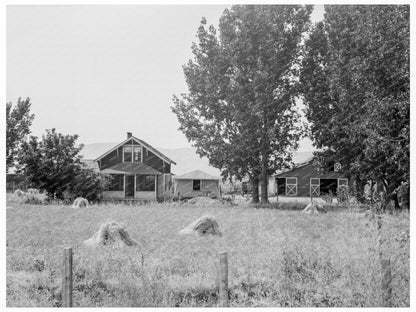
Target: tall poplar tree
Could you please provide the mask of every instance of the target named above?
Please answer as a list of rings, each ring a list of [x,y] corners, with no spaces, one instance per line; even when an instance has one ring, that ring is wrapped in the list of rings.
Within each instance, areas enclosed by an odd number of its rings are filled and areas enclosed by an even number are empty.
[[[198,42],[192,45],[193,58],[183,67],[189,92],[173,99],[174,103],[172,110],[177,116],[180,123],[180,129],[197,149],[197,153],[208,158],[211,165],[220,169],[224,178],[234,176],[238,178],[249,176],[253,186],[253,202],[258,202],[258,186],[261,182],[261,203],[268,203],[267,184],[268,176],[277,170],[288,165],[292,158],[291,150],[297,147],[298,140],[303,133],[295,103],[297,89],[296,72],[298,68],[300,46],[303,34],[307,29],[312,6],[283,5],[273,6],[235,5],[229,10],[225,10],[220,20],[219,32],[212,26],[208,26],[204,18],[197,32]]]
[[[325,19],[315,26],[306,43],[305,54],[300,79],[307,112],[307,117],[311,124],[312,135],[317,146],[327,150],[321,154],[324,158],[342,163],[342,171],[356,180],[359,196],[367,180],[374,180],[384,184],[389,198],[395,201],[397,207],[397,189],[402,183],[409,180],[409,152],[410,78],[409,69],[410,49],[409,6],[403,5],[376,6],[362,5],[349,6],[325,6]]]

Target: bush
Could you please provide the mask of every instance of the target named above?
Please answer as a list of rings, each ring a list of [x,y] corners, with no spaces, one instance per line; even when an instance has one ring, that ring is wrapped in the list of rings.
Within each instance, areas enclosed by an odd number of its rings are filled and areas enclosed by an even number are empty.
[[[337,188],[337,199],[338,203],[343,203],[348,202],[350,197],[349,190],[347,186],[341,186]]]
[[[90,201],[96,201],[100,200],[102,192],[107,189],[110,182],[111,178],[107,177],[90,169],[81,168],[64,193],[65,199],[72,201],[78,197],[82,197],[87,199]]]

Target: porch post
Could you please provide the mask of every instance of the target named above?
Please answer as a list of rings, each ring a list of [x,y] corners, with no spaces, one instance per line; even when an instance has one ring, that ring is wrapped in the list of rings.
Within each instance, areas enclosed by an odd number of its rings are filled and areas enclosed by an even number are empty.
[[[134,198],[136,198],[136,186],[137,174],[134,174]]]
[[[158,187],[157,182],[157,175],[155,175],[155,198],[157,201],[157,185]]]
[[[126,194],[126,176],[128,175],[124,174],[123,176],[124,178],[123,180],[124,184],[123,182],[123,187],[124,197],[123,195],[124,199],[126,196],[125,192]]]

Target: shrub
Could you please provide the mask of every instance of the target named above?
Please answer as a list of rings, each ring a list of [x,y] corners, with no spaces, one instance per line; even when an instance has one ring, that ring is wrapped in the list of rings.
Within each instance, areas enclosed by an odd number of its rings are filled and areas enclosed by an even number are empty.
[[[67,199],[72,202],[75,198],[80,197],[86,198],[90,201],[96,201],[100,200],[101,193],[106,189],[107,189],[110,182],[110,178],[94,171],[90,169],[83,168],[78,171],[78,173],[71,182],[68,186],[64,194],[65,199]]]
[[[343,203],[348,202],[350,197],[349,190],[347,186],[341,186],[337,188],[337,200],[339,203]]]

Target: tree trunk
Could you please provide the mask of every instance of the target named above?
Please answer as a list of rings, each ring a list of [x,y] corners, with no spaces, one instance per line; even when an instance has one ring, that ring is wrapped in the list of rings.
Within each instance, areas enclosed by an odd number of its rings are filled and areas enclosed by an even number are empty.
[[[261,204],[267,204],[269,203],[268,198],[268,188],[267,190],[268,184],[267,165],[267,164],[264,160],[262,164],[261,184]]]
[[[366,182],[361,180],[361,178],[357,176],[355,178],[355,185],[356,197],[358,201],[358,202],[363,203],[365,199],[364,192],[364,190]]]
[[[257,175],[256,177],[252,177],[250,181],[251,182],[252,192],[252,199],[251,203],[255,204],[259,203],[259,179]]]
[[[390,205],[389,209],[398,210],[400,209],[399,200],[397,192],[397,187],[391,183],[388,183],[386,180],[386,198],[387,198]]]

